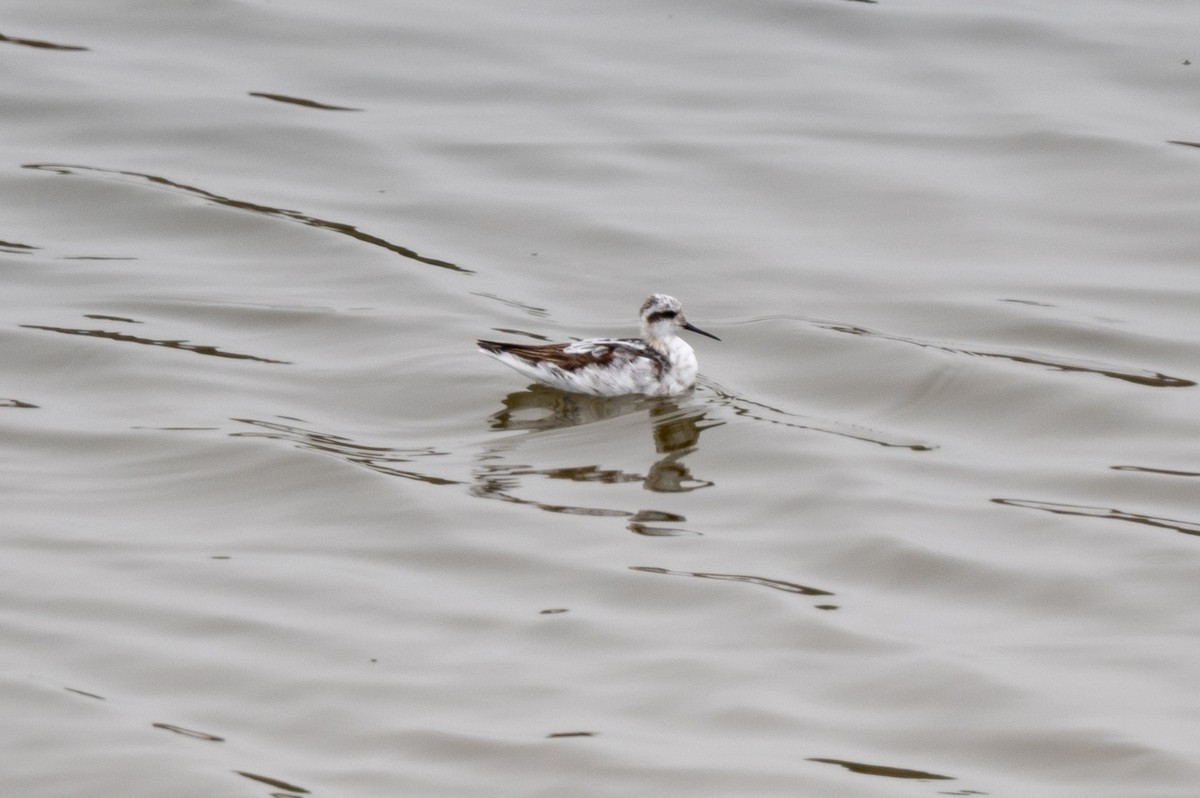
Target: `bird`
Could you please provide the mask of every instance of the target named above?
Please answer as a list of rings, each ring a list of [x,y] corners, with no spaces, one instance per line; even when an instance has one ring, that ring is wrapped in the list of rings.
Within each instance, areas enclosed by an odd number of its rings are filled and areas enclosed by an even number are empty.
[[[683,315],[681,301],[667,294],[653,294],[646,299],[640,309],[642,338],[597,338],[543,345],[531,345],[480,340],[476,342],[480,351],[538,382],[567,392],[607,397],[637,394],[652,396],[672,396],[684,393],[694,386],[698,370],[698,363],[692,347],[676,334],[680,328],[720,341],[718,337],[690,324]]]

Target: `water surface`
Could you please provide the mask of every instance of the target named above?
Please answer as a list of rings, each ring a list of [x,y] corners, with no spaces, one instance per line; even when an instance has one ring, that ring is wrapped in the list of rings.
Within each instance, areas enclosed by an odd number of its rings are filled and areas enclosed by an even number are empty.
[[[0,484],[5,502],[0,611],[6,793],[28,796],[127,795],[630,796],[1195,795],[1198,534],[1200,141],[1194,115],[1197,10],[1192,3],[968,6],[942,0],[516,5],[359,2],[80,4],[48,0],[12,3],[0,30],[6,134],[0,142]],[[472,350],[474,337],[532,341],[631,333],[640,301],[652,291],[680,296],[692,321],[724,339],[695,341],[704,377],[693,395],[596,401],[536,388]]]

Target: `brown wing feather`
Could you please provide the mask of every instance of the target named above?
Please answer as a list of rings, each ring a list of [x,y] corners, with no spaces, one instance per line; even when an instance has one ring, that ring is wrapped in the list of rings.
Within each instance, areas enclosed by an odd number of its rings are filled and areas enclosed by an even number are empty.
[[[532,363],[550,363],[567,372],[594,365],[603,367],[611,363],[620,351],[628,352],[636,356],[646,357],[653,361],[660,375],[664,364],[664,358],[660,353],[636,340],[627,341],[615,340],[598,342],[585,350],[572,352],[567,351],[568,343],[541,345],[530,345],[477,340],[477,346],[495,354],[506,353]]]

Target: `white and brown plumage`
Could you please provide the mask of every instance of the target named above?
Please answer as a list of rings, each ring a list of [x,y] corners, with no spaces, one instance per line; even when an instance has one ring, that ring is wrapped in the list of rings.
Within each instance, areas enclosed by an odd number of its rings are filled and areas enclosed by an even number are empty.
[[[477,344],[481,351],[536,381],[565,391],[602,396],[637,394],[665,396],[683,393],[693,386],[698,372],[698,365],[693,348],[677,335],[677,329],[689,330],[717,340],[721,339],[688,323],[683,314],[680,301],[665,294],[655,294],[646,299],[640,310],[642,335],[640,339],[599,338],[549,345],[530,345],[479,340]]]

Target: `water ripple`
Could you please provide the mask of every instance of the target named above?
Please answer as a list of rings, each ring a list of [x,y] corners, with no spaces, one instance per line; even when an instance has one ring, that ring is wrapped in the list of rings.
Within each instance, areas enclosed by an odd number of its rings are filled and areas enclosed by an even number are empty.
[[[1130,465],[1114,465],[1109,467],[1114,470],[1170,476],[1189,477],[1200,477],[1200,472],[1160,468]]]
[[[133,178],[202,198],[215,204],[270,217],[284,219],[347,236],[364,243],[381,248],[415,261],[465,274],[473,274],[474,272],[450,262],[421,255],[413,250],[359,230],[350,224],[323,219],[290,209],[278,208],[224,196],[198,187],[176,182],[164,177],[138,172],[79,165],[43,163],[24,164],[23,168],[52,172],[64,175],[74,175],[78,172],[89,172]]]
[[[417,448],[406,450],[360,444],[340,435],[304,428],[294,424],[246,418],[235,418],[234,421],[253,426],[264,431],[230,433],[230,437],[251,438],[262,438],[292,442],[299,448],[335,455],[346,462],[389,476],[395,476],[435,485],[461,484],[457,481],[409,469],[396,468],[396,464],[412,462],[416,458],[444,455],[448,453],[431,448]]]
[[[282,103],[291,104],[314,109],[336,111],[350,111],[354,112],[364,110],[359,108],[339,106],[322,103],[313,100],[285,95],[262,92],[248,92],[248,96],[267,99]]]
[[[731,407],[735,415],[780,426],[833,435],[889,448],[902,448],[920,452],[932,451],[938,448],[937,444],[896,438],[885,432],[847,423],[827,420],[811,420],[805,416],[768,405],[734,393],[711,380],[701,377],[700,384],[714,392],[718,399],[718,403]]]
[[[169,731],[183,736],[206,741],[215,742],[224,742],[225,738],[205,732],[190,729],[177,725],[159,722],[151,723],[153,728]]]
[[[289,361],[278,360],[241,353],[225,351],[210,345],[191,344],[183,340],[160,340],[100,329],[85,329],[27,324],[20,324],[21,328],[32,329],[133,343],[192,352],[199,354],[232,359],[247,360],[271,364],[281,364],[290,365]]]
[[[28,254],[36,250],[40,249],[40,247],[16,242],[0,241],[0,251],[7,252],[10,254]]]
[[[1015,363],[1047,367],[1062,372],[1089,373],[1150,387],[1194,387],[1197,383],[1190,379],[1172,376],[1149,370],[1123,370],[1112,366],[1071,362],[1040,355],[1036,356],[992,351],[975,350],[907,337],[882,333],[854,325],[834,323],[823,323],[818,325],[831,331],[889,341],[938,350],[952,354],[1008,360]]]
[[[806,761],[839,765],[852,772],[863,774],[895,778],[921,780],[956,780],[954,777],[918,770],[869,764],[837,759],[812,757]]]
[[[671,570],[666,568],[646,566],[630,566],[630,570],[656,574],[677,575],[725,581],[733,581],[753,584],[793,593],[812,596],[830,596],[835,594],[830,591],[781,580],[749,575]]]
[[[309,794],[310,790],[300,787],[278,779],[245,771],[233,771],[238,775],[242,776],[248,779],[281,789],[291,793]]]
[[[1175,531],[1190,535],[1200,535],[1200,523],[1152,516],[1118,509],[1063,503],[1005,498],[992,498],[992,502],[1000,505],[1040,510],[1056,514],[1080,516],[1110,520],[1122,521]]]
[[[17,37],[11,37],[0,33],[0,42],[30,47],[33,48],[60,51],[87,51],[90,49],[83,46],[59,44],[52,42],[41,40]]]

